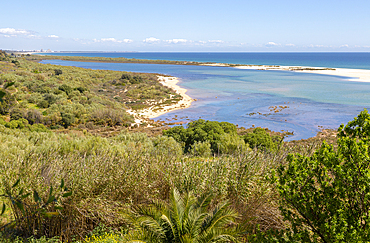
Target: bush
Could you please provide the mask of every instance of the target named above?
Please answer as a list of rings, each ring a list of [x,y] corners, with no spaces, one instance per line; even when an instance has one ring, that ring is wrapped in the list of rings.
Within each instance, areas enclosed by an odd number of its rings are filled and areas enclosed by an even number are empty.
[[[131,116],[123,110],[106,109],[103,109],[99,110],[95,110],[91,115],[90,120],[94,122],[96,125],[113,126],[130,126],[133,121],[133,120],[132,116]]]
[[[61,123],[62,121],[62,126],[64,126],[64,128],[68,128],[70,126],[75,122],[75,118],[72,114],[68,113],[61,112],[61,118],[62,116]]]
[[[49,106],[49,102],[46,100],[40,100],[39,102],[38,100],[37,106],[40,108],[48,108]]]
[[[246,145],[243,139],[239,136],[235,134],[224,133],[220,138],[220,143],[219,148],[221,153],[224,154],[231,154],[243,152],[247,151],[248,147],[248,145]]]
[[[236,126],[233,124],[225,122],[210,121],[206,121],[200,118],[199,120],[191,122],[188,125],[186,130],[181,126],[171,128],[162,132],[164,135],[173,137],[179,143],[183,144],[185,152],[189,152],[194,144],[197,142],[208,142],[211,146],[211,151],[216,154],[221,153],[220,149],[223,145],[225,149],[223,151],[228,151],[226,144],[222,145],[223,141],[227,143],[231,140],[222,140],[222,136],[229,133],[229,136],[234,138],[234,141],[239,141],[236,143],[240,143],[236,130]]]
[[[211,143],[210,145],[209,141],[205,141],[203,142],[195,142],[191,147],[190,153],[194,156],[205,157],[207,157],[211,156],[212,152],[211,147]]]
[[[42,119],[42,115],[40,111],[33,109],[31,109],[27,111],[25,118],[28,120],[29,124],[34,125],[32,124],[38,123],[42,123],[43,117]]]
[[[56,76],[61,75],[63,73],[61,69],[55,69],[54,72]]]
[[[10,113],[10,120],[17,120],[23,118],[23,111],[17,108],[13,109]]]
[[[339,129],[339,138],[337,144],[337,148],[324,142],[318,150],[312,156],[308,157],[299,154],[288,156],[288,166],[280,166],[277,172],[277,177],[273,178],[272,182],[276,182],[281,199],[280,206],[281,213],[291,226],[286,232],[280,232],[280,242],[301,242],[367,242],[370,238],[370,219],[369,215],[370,201],[370,174],[369,137],[370,117],[365,109],[354,121],[348,123],[347,126],[342,125]]]
[[[175,141],[172,137],[160,136],[159,136],[155,138],[154,137],[153,142],[154,147],[153,152],[157,155],[155,156],[159,157],[163,155],[167,157],[169,156],[175,158],[179,158],[182,154],[182,148],[180,144]]]
[[[265,129],[261,128],[255,128],[252,133],[247,133],[249,134],[244,135],[244,141],[252,148],[256,148],[266,150],[275,150],[277,147],[270,135],[267,133]]]
[[[58,89],[64,92],[68,95],[74,90],[69,86],[65,84],[64,84],[60,86],[59,87]]]
[[[17,128],[21,129],[25,128],[28,124],[28,121],[26,119],[22,118],[18,120],[11,120],[11,121],[6,123],[5,126],[6,127],[7,127],[11,129],[15,129]]]

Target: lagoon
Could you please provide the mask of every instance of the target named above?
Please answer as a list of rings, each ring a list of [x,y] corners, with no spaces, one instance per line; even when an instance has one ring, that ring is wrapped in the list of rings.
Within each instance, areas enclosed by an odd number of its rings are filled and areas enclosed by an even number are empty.
[[[174,76],[180,79],[179,85],[187,89],[187,94],[197,100],[189,108],[170,112],[155,119],[158,120],[166,120],[189,121],[201,118],[207,120],[227,121],[243,127],[266,127],[274,131],[287,131],[295,133],[288,140],[304,139],[314,136],[322,128],[336,129],[340,124],[350,122],[362,109],[370,107],[370,83],[348,81],[342,77],[285,71],[244,70],[231,67],[190,66],[154,64],[110,63],[79,62],[55,60],[45,60],[41,63],[46,63],[96,69],[158,73]]]

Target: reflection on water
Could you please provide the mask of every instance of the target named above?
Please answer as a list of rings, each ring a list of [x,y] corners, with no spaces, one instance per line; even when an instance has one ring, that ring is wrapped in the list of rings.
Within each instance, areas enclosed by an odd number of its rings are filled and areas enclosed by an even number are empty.
[[[325,128],[336,128],[342,123],[346,123],[351,120],[363,109],[369,107],[370,101],[370,83],[353,82],[347,81],[339,77],[304,73],[298,73],[286,71],[273,71],[247,70],[225,67],[189,66],[149,64],[98,63],[51,60],[41,62],[54,64],[75,66],[87,68],[140,72],[160,73],[179,77],[181,81],[179,85],[187,89],[187,94],[193,98],[197,99],[190,108],[171,112],[156,118],[156,120],[170,120],[177,116],[177,120],[189,121],[201,118],[207,120],[227,121],[245,127],[257,126],[266,127],[275,131],[289,131],[295,134],[289,139],[300,139],[315,136],[321,125]],[[280,111],[279,107],[286,107]]]

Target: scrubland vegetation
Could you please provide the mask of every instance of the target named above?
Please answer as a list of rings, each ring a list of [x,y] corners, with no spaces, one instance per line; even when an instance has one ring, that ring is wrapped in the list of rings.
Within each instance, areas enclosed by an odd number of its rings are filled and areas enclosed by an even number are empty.
[[[11,58],[3,56],[1,77],[2,83],[1,104],[5,107],[0,126],[0,226],[1,242],[165,242],[367,242],[370,236],[369,223],[370,184],[369,151],[370,116],[365,109],[351,122],[339,128],[337,139],[331,136],[311,139],[304,141],[284,142],[281,136],[271,134],[264,129],[241,130],[231,123],[199,120],[189,123],[187,127],[174,127],[164,131],[162,135],[152,136],[125,128],[125,123],[96,122],[99,117],[115,117],[111,115],[91,116],[99,109],[105,112],[118,112],[127,108],[128,104],[110,98],[108,90],[118,83],[124,83],[130,87],[136,82],[141,83],[145,76],[118,72],[95,71],[69,67],[58,67],[33,63],[20,59],[16,65]],[[117,126],[116,133],[109,136],[96,135],[88,129],[76,129],[82,123],[86,128],[89,122],[100,127]],[[42,107],[26,98],[37,94],[49,103],[43,94],[52,94],[58,98],[48,107]],[[85,110],[79,116],[67,107],[81,105]],[[46,122],[51,120],[52,111],[59,111],[59,118],[53,124]],[[40,85],[50,92],[41,93],[37,91]],[[88,72],[92,75],[77,80],[78,76]],[[45,76],[45,80],[35,79],[38,74]],[[124,113],[126,118],[121,121],[129,122],[131,117]],[[10,73],[14,80],[3,80]],[[81,104],[81,97],[85,97],[89,102]],[[99,92],[104,83],[107,91]],[[31,73],[37,67],[40,73]],[[34,113],[28,116],[29,109]]]
[[[162,64],[183,65],[199,65],[202,63],[197,62],[185,61],[181,61],[159,60],[153,60],[129,58],[122,58],[124,57],[119,58],[99,57],[95,57],[73,56],[59,56],[41,55],[43,56],[35,55],[30,55],[25,57],[29,60],[41,61],[42,60],[52,60],[56,59],[70,61],[74,61],[95,62],[102,62],[123,63],[135,63],[156,64]]]
[[[176,102],[181,98],[172,90],[160,84],[156,74],[147,74],[85,69],[81,68],[50,65],[45,65],[29,61],[23,58],[11,58],[3,53],[0,62],[0,79],[1,95],[0,115],[6,116],[0,122],[7,127],[15,127],[34,126],[40,128],[47,127],[53,129],[73,127],[94,130],[104,127],[128,127],[134,122],[133,117],[126,112],[128,109],[134,110],[146,108],[155,104],[159,106],[163,103]]]

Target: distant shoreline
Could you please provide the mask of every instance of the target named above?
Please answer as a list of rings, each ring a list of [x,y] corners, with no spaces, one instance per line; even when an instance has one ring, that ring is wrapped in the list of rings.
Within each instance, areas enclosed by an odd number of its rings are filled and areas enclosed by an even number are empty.
[[[340,76],[344,77],[347,81],[366,82],[370,82],[370,70],[368,69],[335,68],[321,67],[299,66],[291,66],[269,65],[254,65],[238,64],[220,63],[206,62],[184,61],[160,60],[120,58],[95,57],[75,56],[65,56],[43,55],[38,53],[38,55],[31,55],[38,58],[34,58],[40,61],[44,59],[49,60],[53,60],[57,59],[61,60],[89,62],[125,63],[162,64],[185,65],[207,66],[228,67],[232,67],[241,69],[264,70],[268,70],[289,71],[311,73],[326,75]]]
[[[263,70],[287,71],[299,72],[310,73],[320,74],[325,75],[340,76],[348,81],[361,82],[370,82],[370,70],[364,69],[360,69],[338,68],[316,67],[293,66],[265,65],[233,65],[218,63],[212,64],[203,64],[209,66],[217,66],[232,67],[240,69]]]

